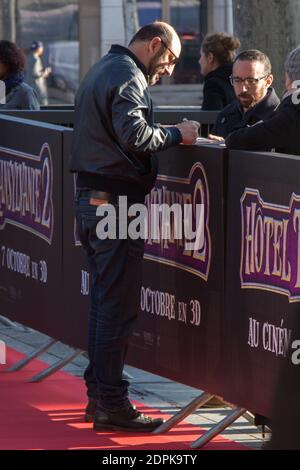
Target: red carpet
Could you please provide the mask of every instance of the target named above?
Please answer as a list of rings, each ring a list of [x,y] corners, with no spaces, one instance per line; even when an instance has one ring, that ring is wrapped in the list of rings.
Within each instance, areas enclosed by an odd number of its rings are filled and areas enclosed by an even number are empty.
[[[50,450],[74,449],[145,450],[187,450],[190,443],[201,435],[201,429],[183,421],[165,435],[155,436],[148,434],[139,435],[131,433],[100,432],[96,433],[92,430],[92,425],[82,422],[86,400],[84,384],[82,380],[64,372],[58,372],[41,383],[26,383],[27,380],[46,366],[41,361],[35,360],[20,372],[6,373],[4,369],[19,360],[23,355],[11,349],[7,349],[7,366],[0,366],[0,414],[1,418],[0,435],[0,450],[27,450],[31,449]],[[218,436],[204,448],[208,450],[246,450],[244,446]],[[162,416],[158,411],[147,407],[142,403],[136,403],[139,409],[152,416]]]

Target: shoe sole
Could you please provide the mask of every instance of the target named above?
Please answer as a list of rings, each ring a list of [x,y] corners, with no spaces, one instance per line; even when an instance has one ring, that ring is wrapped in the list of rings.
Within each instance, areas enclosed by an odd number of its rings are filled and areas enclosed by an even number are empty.
[[[152,432],[158,428],[158,427],[162,425],[160,424],[155,427],[151,428],[129,428],[110,424],[104,425],[106,424],[96,425],[94,423],[93,430],[96,431],[100,431],[109,430],[125,432],[136,433],[148,433]]]

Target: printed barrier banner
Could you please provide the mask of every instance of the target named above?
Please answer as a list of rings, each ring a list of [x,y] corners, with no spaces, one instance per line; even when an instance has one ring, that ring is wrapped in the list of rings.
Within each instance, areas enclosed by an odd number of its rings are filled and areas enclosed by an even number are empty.
[[[201,387],[211,392],[222,393],[222,376],[224,372],[222,336],[224,316],[224,231],[225,224],[224,213],[224,174],[226,163],[226,151],[218,145],[178,147],[159,154],[159,173],[155,187],[147,198],[149,236],[145,241],[143,284],[141,294],[139,323],[132,340],[129,355],[130,364],[195,387]],[[151,213],[151,205],[165,205],[170,208],[174,203],[174,215],[169,215],[167,210],[161,210],[159,218],[155,221],[155,213]],[[182,227],[183,238],[177,239],[175,234]],[[164,231],[170,234],[169,240],[164,239]],[[198,245],[192,245],[191,240],[198,239]],[[200,218],[197,214],[197,206],[201,207]]]
[[[62,268],[62,185],[63,129],[55,126],[41,124],[11,117],[0,117],[0,251],[0,296],[1,314],[21,323],[30,326],[58,339],[63,339],[58,312],[60,308],[63,275]]]
[[[127,363],[186,384],[209,391],[259,414],[270,417],[273,394],[281,365],[292,354],[289,346],[299,339],[293,326],[300,312],[300,208],[299,157],[268,153],[230,152],[227,178],[227,152],[224,147],[210,144],[171,149],[159,155],[159,173],[155,187],[146,199],[147,227],[139,318],[130,346]],[[0,118],[0,314],[41,331],[72,346],[86,349],[87,326],[91,281],[87,262],[78,237],[73,204],[76,182],[68,167],[72,135],[72,129],[6,116]]]
[[[231,401],[267,417],[271,416],[273,392],[283,360],[289,353],[289,344],[294,335],[292,326],[296,315],[300,314],[300,184],[299,176],[300,166],[300,157],[268,153],[238,152],[230,152],[229,162],[226,276],[226,327],[225,332],[227,361],[231,364],[227,393]]]

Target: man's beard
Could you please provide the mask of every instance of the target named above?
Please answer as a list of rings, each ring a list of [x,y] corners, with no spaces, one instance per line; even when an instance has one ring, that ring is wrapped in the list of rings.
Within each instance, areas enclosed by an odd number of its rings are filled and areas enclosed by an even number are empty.
[[[151,61],[148,68],[149,81],[149,85],[151,86],[158,82],[163,75],[164,74],[159,72],[163,70],[163,68],[159,63],[159,61],[162,55],[161,51],[158,51]]]
[[[255,105],[255,100],[253,96],[248,93],[240,93],[242,94],[238,95],[238,100],[243,108],[247,109]]]

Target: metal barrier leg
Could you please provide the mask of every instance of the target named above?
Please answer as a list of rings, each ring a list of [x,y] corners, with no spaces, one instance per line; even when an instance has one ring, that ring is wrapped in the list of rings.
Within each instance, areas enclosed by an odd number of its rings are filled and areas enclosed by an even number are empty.
[[[164,433],[172,428],[190,414],[196,409],[200,407],[210,400],[214,396],[208,393],[204,392],[199,396],[192,401],[185,407],[178,412],[172,417],[156,429],[152,434],[159,434]]]
[[[7,318],[1,315],[0,316],[0,323],[6,327],[16,328],[17,327],[15,323],[16,322],[14,322]]]
[[[122,375],[122,379],[129,380],[131,380],[133,377],[125,370],[123,370]]]
[[[251,412],[247,411],[246,411],[244,415],[244,417],[251,425],[255,426],[255,420],[254,416]]]
[[[54,344],[58,342],[54,339],[51,339],[45,343],[42,347],[37,350],[35,350],[30,354],[21,360],[19,361],[8,369],[7,368],[7,372],[13,372],[17,371],[21,369],[38,356],[46,351]]]
[[[28,380],[28,382],[40,382],[44,380],[48,377],[56,372],[75,359],[75,358],[83,353],[83,351],[79,349],[77,349],[74,351],[65,358],[60,360],[51,366],[45,369]]]
[[[261,429],[261,431],[263,439],[265,439],[265,434],[269,434],[272,432],[269,425],[257,425],[255,422],[255,417],[251,412],[247,411],[244,415],[244,418],[252,425],[258,427],[258,429]]]
[[[247,411],[245,408],[235,408],[231,413],[205,433],[198,439],[189,446],[193,449],[197,449],[201,448],[211,440],[217,435],[219,434],[235,421]]]

